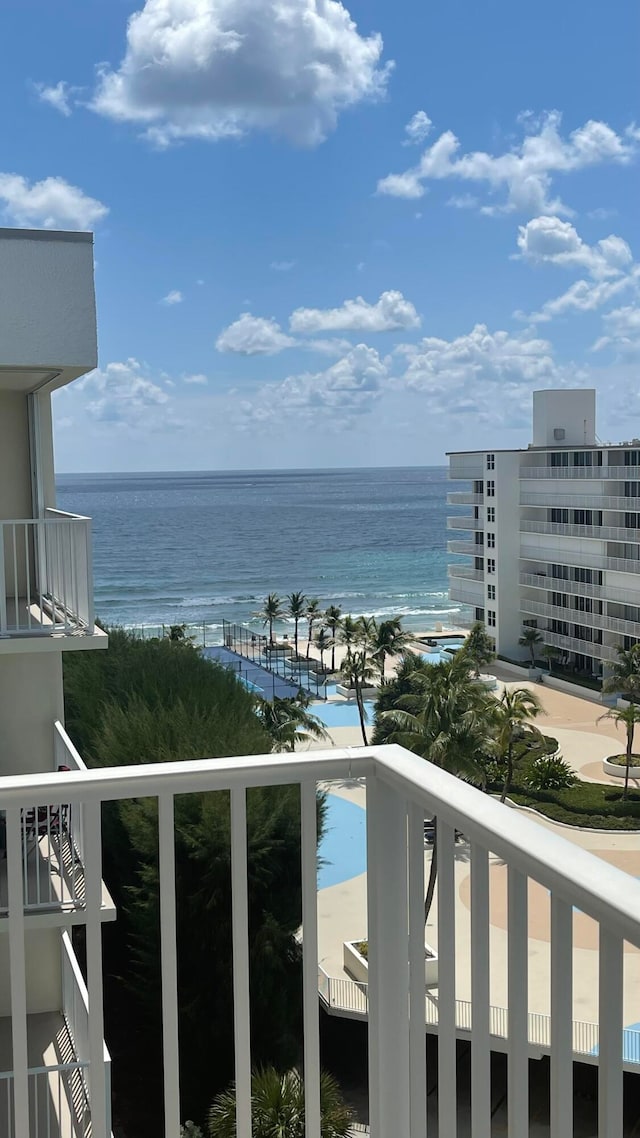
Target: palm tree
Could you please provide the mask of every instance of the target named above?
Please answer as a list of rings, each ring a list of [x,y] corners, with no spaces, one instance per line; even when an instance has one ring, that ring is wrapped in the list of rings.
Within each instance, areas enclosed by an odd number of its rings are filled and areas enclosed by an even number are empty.
[[[276,697],[271,701],[258,697],[256,711],[272,741],[272,750],[294,752],[297,744],[307,741],[309,735],[318,740],[325,740],[330,738],[321,720],[307,710],[310,701],[302,689],[296,697]]]
[[[340,640],[346,647],[346,658],[350,657],[353,649],[360,641],[362,632],[359,620],[355,619],[351,615],[347,615],[342,618],[341,625],[339,630]]]
[[[342,621],[342,612],[340,607],[336,605],[330,605],[325,612],[325,617],[326,623],[332,635],[333,639],[331,659],[331,671],[335,672],[335,648],[337,633]]]
[[[288,606],[288,612],[294,621],[294,642],[296,659],[298,656],[298,629],[300,620],[306,615],[307,607],[307,599],[304,593],[300,592],[293,592],[287,596]]]
[[[480,673],[480,668],[492,662],[495,657],[495,642],[486,630],[482,621],[477,621],[472,626],[462,646],[458,651],[457,655],[464,654],[474,668],[476,678]]]
[[[326,628],[321,627],[314,637],[314,646],[318,649],[320,656],[320,663],[322,671],[324,671],[324,652],[333,647],[335,642]]]
[[[540,632],[535,628],[527,625],[523,630],[522,634],[518,641],[519,645],[525,647],[529,650],[531,659],[531,667],[535,668],[535,652],[536,646],[542,642],[543,638]]]
[[[544,713],[537,696],[527,688],[519,687],[511,689],[505,688],[499,700],[493,700],[489,712],[490,728],[498,761],[505,764],[505,776],[500,801],[504,803],[513,781],[514,765],[514,747],[517,742],[542,742],[542,733],[529,721]]]
[[[278,595],[274,593],[270,593],[265,600],[262,609],[257,615],[262,617],[263,626],[269,626],[269,644],[273,646],[273,626],[275,621],[281,619],[284,615],[280,599]]]
[[[483,772],[480,757],[487,749],[485,716],[489,697],[471,680],[468,664],[458,653],[452,661],[444,661],[410,673],[409,681],[413,688],[412,693],[399,698],[395,709],[381,713],[380,720],[395,727],[387,740],[404,746],[435,765],[469,781],[482,782]],[[437,820],[434,819],[435,829],[429,878],[425,899],[425,925],[432,905],[437,876]]]
[[[354,690],[356,698],[363,741],[366,747],[368,743],[366,731],[366,715],[362,692],[362,687],[375,676],[365,649],[358,651],[350,651],[343,661],[341,669],[341,676],[347,685]]]
[[[558,650],[555,646],[545,644],[540,651],[541,656],[546,659],[550,676],[552,673],[553,667],[553,663],[559,655]]]
[[[295,1069],[281,1074],[271,1067],[253,1072],[251,1082],[252,1138],[305,1138],[305,1105],[303,1080]],[[352,1111],[344,1104],[338,1082],[325,1071],[320,1073],[321,1138],[345,1138],[351,1133]],[[208,1119],[208,1138],[236,1138],[236,1093],[233,1085],[216,1096],[210,1109]]]
[[[388,656],[399,655],[405,650],[412,639],[410,635],[402,629],[401,620],[397,618],[392,618],[381,622],[377,627],[372,646],[372,659],[380,666],[380,678],[384,682],[386,660]]]
[[[618,659],[611,665],[611,672],[603,684],[603,691],[611,693],[621,693],[630,704],[640,703],[640,642],[627,649],[621,647],[617,648]]]
[[[318,620],[321,615],[320,603],[318,598],[312,598],[307,603],[305,616],[306,615],[308,622],[308,637],[306,653],[307,660],[309,657],[309,651],[312,640],[314,623]]]
[[[635,729],[640,720],[640,707],[635,703],[630,703],[624,708],[612,708],[598,718],[597,722],[606,719],[614,721],[616,726],[623,725],[626,730],[626,756],[623,798],[627,799],[631,762],[633,755],[633,746]]]

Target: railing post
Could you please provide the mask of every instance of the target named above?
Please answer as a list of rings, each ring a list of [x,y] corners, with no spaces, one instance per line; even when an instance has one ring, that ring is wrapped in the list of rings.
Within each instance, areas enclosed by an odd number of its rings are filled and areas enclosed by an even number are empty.
[[[407,802],[376,776],[367,776],[367,870],[369,993],[369,1081],[371,1138],[389,1138],[410,1134],[409,976],[408,953],[407,840]]]
[[[22,871],[22,825],[20,808],[13,807],[6,810],[9,962],[12,1040],[14,1109],[14,1128],[16,1136],[30,1134],[29,1121],[26,980],[25,959],[25,938],[24,901]]]
[[[89,1078],[91,1102],[92,1138],[109,1138],[107,1132],[106,1072],[104,1062],[104,1034],[101,909],[102,895],[101,808],[100,800],[85,803],[86,821],[86,861],[85,865],[86,915],[87,984],[89,1000]]]
[[[91,519],[87,519],[85,524],[86,546],[86,564],[87,612],[86,616],[87,624],[87,630],[89,634],[93,634],[95,627],[94,597],[93,586],[93,568],[92,545],[92,524]]]
[[[4,637],[8,636],[7,618],[7,603],[6,588],[5,565],[4,530],[4,524],[0,521],[0,637]]]

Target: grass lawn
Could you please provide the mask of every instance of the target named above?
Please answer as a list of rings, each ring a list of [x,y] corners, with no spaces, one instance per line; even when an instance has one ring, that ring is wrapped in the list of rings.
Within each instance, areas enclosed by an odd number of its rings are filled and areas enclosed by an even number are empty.
[[[622,788],[578,781],[574,786],[561,790],[535,791],[520,784],[517,776],[508,798],[520,805],[532,807],[552,820],[579,827],[620,830],[640,830],[640,792],[630,790],[626,801],[622,799]]]

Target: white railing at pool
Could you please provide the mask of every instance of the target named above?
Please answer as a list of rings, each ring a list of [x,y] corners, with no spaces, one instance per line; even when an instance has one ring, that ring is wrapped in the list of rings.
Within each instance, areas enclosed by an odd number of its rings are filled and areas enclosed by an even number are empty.
[[[368,962],[367,1010],[370,1130],[373,1138],[423,1138],[426,1130],[426,1010],[424,964],[424,816],[438,817],[438,1132],[447,1138],[458,1136],[456,1045],[460,1029],[470,1038],[472,1133],[486,1137],[492,1132],[491,1052],[498,1037],[507,1056],[509,1133],[514,1138],[529,1134],[529,1063],[532,1045],[550,1052],[551,1138],[567,1138],[573,1127],[573,1066],[576,1044],[573,1017],[573,906],[599,925],[598,1138],[623,1138],[623,944],[640,945],[640,882],[398,746],[194,761],[9,777],[0,785],[7,821],[9,985],[13,1018],[14,1121],[18,1135],[29,1135],[29,1073],[26,1044],[27,990],[23,964],[24,906],[21,867],[21,811],[34,801],[84,802],[88,1027],[92,1138],[108,1138],[108,1074],[104,1062],[101,926],[101,803],[143,797],[157,798],[164,1074],[165,1138],[176,1138],[180,1124],[174,797],[190,793],[230,791],[235,1074],[238,1138],[251,1138],[251,1010],[249,975],[247,790],[256,786],[300,785],[303,952],[303,1039],[308,1138],[320,1138],[320,1050],[318,980],[317,846],[317,785],[355,777],[366,779]],[[539,882],[551,894],[551,1020],[528,1014],[528,880]],[[490,1005],[490,853],[507,866],[508,1012]],[[457,1000],[455,830],[462,830],[469,839],[471,1002]],[[591,1036],[578,1039],[580,1056],[587,1056]]]

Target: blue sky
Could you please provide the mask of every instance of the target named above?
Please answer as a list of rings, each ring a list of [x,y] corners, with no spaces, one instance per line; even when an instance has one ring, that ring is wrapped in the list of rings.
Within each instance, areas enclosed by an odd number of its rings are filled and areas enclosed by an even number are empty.
[[[441,463],[446,449],[527,443],[532,389],[557,385],[598,387],[600,437],[612,440],[640,435],[639,177],[640,143],[637,72],[638,18],[625,3],[540,3],[533,9],[502,0],[480,6],[454,0],[442,5],[352,0],[139,0],[139,7],[124,0],[5,0],[2,17],[3,155],[0,165],[0,223],[95,229],[100,370],[55,396],[57,467],[64,471],[424,464]]]

